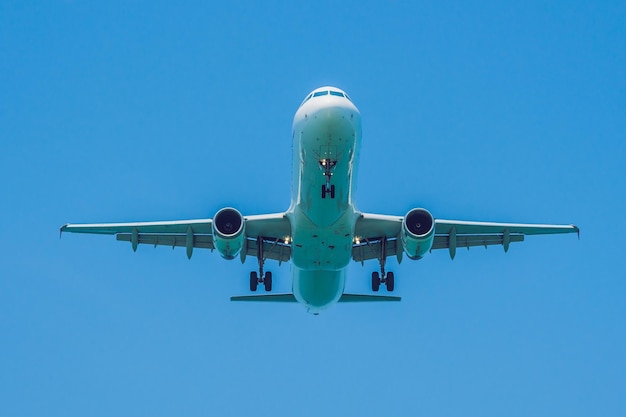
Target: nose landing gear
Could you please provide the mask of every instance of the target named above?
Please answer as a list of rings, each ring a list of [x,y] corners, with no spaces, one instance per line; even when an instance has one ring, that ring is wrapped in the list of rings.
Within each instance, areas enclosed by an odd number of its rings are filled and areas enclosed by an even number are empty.
[[[326,184],[322,184],[321,196],[324,200],[328,194],[332,200],[335,198],[335,188],[334,184],[330,185],[330,181],[333,174],[332,171],[336,165],[338,161],[325,158],[320,160],[319,163],[324,176],[326,177]]]

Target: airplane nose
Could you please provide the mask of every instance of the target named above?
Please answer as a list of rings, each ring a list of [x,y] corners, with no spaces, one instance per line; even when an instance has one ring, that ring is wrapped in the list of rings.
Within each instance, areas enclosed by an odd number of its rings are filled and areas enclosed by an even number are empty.
[[[350,108],[343,106],[333,106],[331,107],[327,107],[321,108],[315,111],[308,115],[309,119],[310,118],[316,119],[332,127],[346,123],[353,123],[355,116],[354,112]]]

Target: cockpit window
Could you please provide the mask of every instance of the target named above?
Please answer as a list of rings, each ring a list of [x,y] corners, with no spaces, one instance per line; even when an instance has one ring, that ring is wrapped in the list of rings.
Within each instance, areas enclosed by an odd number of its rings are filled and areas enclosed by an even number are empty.
[[[344,97],[348,99],[350,101],[352,101],[349,96],[345,93],[338,91],[329,90],[325,90],[323,91],[319,91],[312,93],[309,94],[303,101],[300,106],[301,106],[314,97],[317,97],[329,95],[340,97]]]

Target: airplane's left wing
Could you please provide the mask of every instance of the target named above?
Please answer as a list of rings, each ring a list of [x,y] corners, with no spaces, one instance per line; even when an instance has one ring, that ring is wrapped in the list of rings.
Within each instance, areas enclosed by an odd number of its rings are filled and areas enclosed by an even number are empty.
[[[116,235],[117,240],[131,242],[132,247],[135,251],[139,244],[159,245],[175,247],[185,247],[190,258],[194,248],[215,249],[212,218],[188,220],[144,222],[79,224],[67,224],[61,227],[60,232]],[[257,256],[260,242],[263,246],[262,251],[264,259],[273,259],[281,262],[289,260],[291,255],[291,246],[289,240],[284,238],[290,236],[290,224],[283,212],[275,214],[244,216],[245,228],[245,238],[241,254],[242,261],[246,255]]]
[[[525,235],[575,233],[579,233],[579,228],[573,225],[529,224],[509,223],[482,222],[434,219],[434,237],[431,250],[440,249],[448,249],[451,257],[454,258],[457,248],[479,246],[502,245],[507,252],[510,242],[522,242]],[[386,257],[395,256],[401,261],[403,251],[400,237],[402,230],[404,217],[397,216],[362,213],[357,221],[355,228],[355,240],[352,253],[354,261],[361,262],[371,259],[380,259],[382,254]]]

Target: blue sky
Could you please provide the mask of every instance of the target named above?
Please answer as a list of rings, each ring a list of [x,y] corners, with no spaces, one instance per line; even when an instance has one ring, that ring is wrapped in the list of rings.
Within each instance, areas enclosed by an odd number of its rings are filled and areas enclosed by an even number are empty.
[[[344,2],[160,2],[5,1],[0,4],[0,211],[5,222],[0,262],[0,416],[211,415],[345,415],[618,416],[626,414],[626,278],[620,235],[625,226],[626,178],[626,4],[622,2],[522,2],[516,3]],[[247,274],[256,264],[223,261],[216,253],[197,251],[189,262],[183,249],[141,247],[134,254],[129,245],[105,236],[57,235],[62,223],[210,218],[219,208],[232,204],[245,214],[285,211],[290,199],[291,120],[298,104],[311,89],[328,84],[347,90],[362,113],[363,137],[357,199],[360,210],[401,215],[413,207],[426,207],[438,218],[495,221],[574,223],[582,228],[580,241],[574,236],[530,237],[504,254],[501,248],[462,250],[453,261],[441,250],[418,262],[389,263],[404,302],[385,305],[339,305],[315,318],[297,305],[230,304],[229,295],[247,293]],[[348,291],[368,293],[368,277],[377,264],[350,266]],[[270,264],[277,291],[290,289],[289,265]]]

